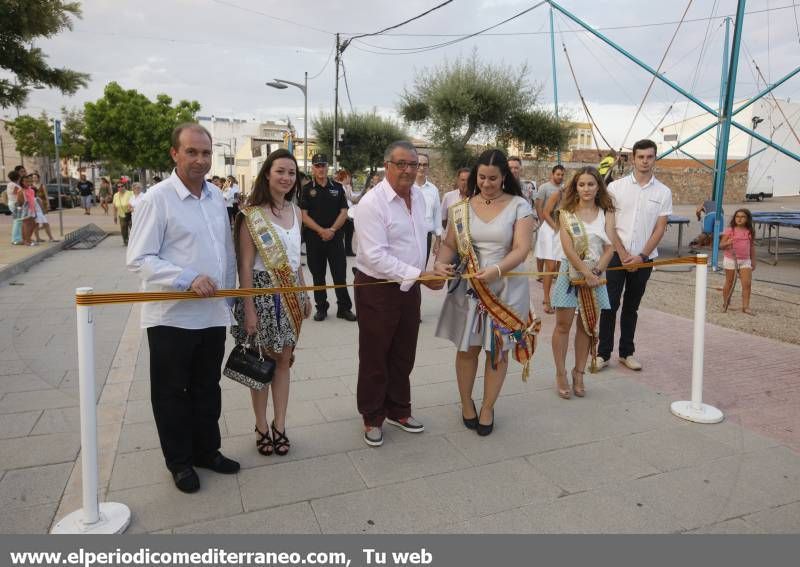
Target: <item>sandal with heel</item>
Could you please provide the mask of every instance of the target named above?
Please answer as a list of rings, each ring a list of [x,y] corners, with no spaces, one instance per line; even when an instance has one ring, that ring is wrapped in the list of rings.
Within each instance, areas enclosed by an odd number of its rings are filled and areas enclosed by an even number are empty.
[[[270,436],[269,429],[263,433],[256,426],[254,430],[259,437],[256,441],[257,450],[261,455],[266,456],[271,456],[274,451],[274,447],[273,442]]]
[[[288,438],[285,434],[285,428],[283,432],[278,431],[273,420],[271,427],[275,454],[279,456],[283,456],[287,455],[290,449],[290,442]]]
[[[478,413],[474,401],[472,401],[473,409],[476,415],[472,418],[468,418],[464,417],[462,412],[462,419],[465,427],[469,429],[474,430],[477,428],[479,419]]]
[[[571,396],[571,391],[565,374],[556,374],[556,381],[557,393],[560,398],[567,400],[569,400]],[[566,387],[562,387],[562,384],[566,384]]]
[[[585,389],[583,379],[585,372],[574,369],[572,371],[572,376],[573,384],[572,388],[575,396],[578,397],[585,397]],[[579,380],[575,377],[577,375],[581,376]]]

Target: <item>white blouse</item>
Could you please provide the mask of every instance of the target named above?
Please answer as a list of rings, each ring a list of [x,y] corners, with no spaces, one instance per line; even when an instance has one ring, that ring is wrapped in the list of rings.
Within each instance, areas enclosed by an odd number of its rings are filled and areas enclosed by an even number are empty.
[[[282,242],[291,268],[295,273],[299,270],[301,263],[301,239],[300,228],[294,203],[291,203],[292,208],[293,224],[291,228],[286,229],[274,222],[271,223]],[[267,270],[260,255],[257,251],[255,258],[253,269],[259,271]]]

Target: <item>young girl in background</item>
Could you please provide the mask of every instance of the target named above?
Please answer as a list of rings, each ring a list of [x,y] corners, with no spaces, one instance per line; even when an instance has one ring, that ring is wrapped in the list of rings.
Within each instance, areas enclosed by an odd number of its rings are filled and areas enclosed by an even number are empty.
[[[737,209],[732,218],[730,225],[722,234],[720,240],[720,248],[724,250],[723,266],[726,278],[723,288],[723,300],[726,308],[732,293],[735,275],[738,270],[742,286],[742,312],[750,315],[754,315],[749,306],[750,302],[752,274],[756,267],[755,248],[755,231],[751,213],[747,208]]]

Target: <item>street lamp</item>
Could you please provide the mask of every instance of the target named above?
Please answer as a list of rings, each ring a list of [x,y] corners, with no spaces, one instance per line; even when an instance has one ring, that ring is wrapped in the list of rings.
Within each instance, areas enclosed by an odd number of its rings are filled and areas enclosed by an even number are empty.
[[[266,85],[280,90],[286,89],[289,85],[297,87],[303,92],[304,98],[304,144],[303,149],[304,155],[303,164],[305,173],[308,174],[308,166],[307,162],[308,152],[307,121],[308,96],[307,89],[308,75],[306,71],[304,74],[304,83],[302,84],[291,81],[276,78],[274,81],[267,82]]]

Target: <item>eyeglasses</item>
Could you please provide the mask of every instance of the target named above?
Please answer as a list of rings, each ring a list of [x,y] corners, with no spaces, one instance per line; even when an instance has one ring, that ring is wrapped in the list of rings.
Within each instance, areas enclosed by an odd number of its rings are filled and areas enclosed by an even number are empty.
[[[419,165],[419,167],[425,168],[429,167],[429,163],[425,162],[426,163],[420,162]]]
[[[401,170],[410,169],[414,170],[418,168],[421,164],[417,162],[412,162],[400,161],[396,162],[392,161],[387,162],[392,164],[396,167]]]

